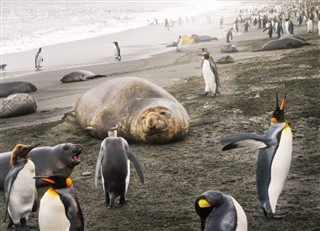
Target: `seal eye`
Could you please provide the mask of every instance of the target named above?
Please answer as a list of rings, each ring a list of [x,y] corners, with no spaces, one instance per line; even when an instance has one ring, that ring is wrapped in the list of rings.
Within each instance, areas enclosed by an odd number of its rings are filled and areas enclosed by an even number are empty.
[[[142,115],[141,120],[144,120],[145,118],[145,116],[143,116]]]
[[[68,150],[69,148],[69,146],[68,145],[64,145],[63,148],[63,150]]]
[[[161,111],[160,114],[161,115],[166,115],[166,112],[165,111]]]

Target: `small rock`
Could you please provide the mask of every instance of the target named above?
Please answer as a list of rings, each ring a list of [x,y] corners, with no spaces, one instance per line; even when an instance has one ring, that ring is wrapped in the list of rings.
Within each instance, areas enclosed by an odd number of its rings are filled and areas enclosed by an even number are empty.
[[[81,174],[83,175],[81,176],[90,176],[91,174],[91,172],[85,172]]]

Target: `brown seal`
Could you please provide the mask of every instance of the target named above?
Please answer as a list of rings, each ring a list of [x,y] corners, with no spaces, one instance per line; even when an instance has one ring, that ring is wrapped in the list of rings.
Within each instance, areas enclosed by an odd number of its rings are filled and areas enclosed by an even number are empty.
[[[111,79],[89,90],[79,98],[75,107],[75,115],[77,120],[81,127],[89,131],[89,133],[98,138],[103,139],[108,136],[108,130],[112,127],[117,126],[119,131],[119,135],[129,141],[148,143],[166,143],[183,139],[187,134],[189,127],[189,116],[184,108],[175,98],[162,88],[148,81],[134,77],[123,77]]]

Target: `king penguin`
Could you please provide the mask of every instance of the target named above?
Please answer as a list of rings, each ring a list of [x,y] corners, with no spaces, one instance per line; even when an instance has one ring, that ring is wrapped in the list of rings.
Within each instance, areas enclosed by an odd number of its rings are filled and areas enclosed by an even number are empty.
[[[260,149],[256,169],[257,190],[261,208],[262,208],[264,213],[267,218],[281,218],[285,216],[285,212],[276,212],[276,207],[278,199],[284,187],[285,182],[289,172],[292,156],[292,135],[291,130],[285,117],[284,109],[286,97],[283,98],[279,106],[278,97],[276,93],[276,106],[271,121],[271,125],[266,135],[244,134],[238,134],[229,136],[221,139],[221,143],[225,145],[222,150],[226,150],[243,147],[250,147],[256,149]]]
[[[181,36],[179,36],[177,43],[177,47],[176,52],[180,52],[183,44],[183,41]]]
[[[114,45],[114,52],[115,60],[120,61],[121,61],[121,57],[120,48],[118,44],[119,43],[115,41],[114,43],[113,41]]]
[[[205,84],[205,91],[204,96],[205,96],[211,91],[214,97],[218,93],[220,93],[217,87],[221,87],[220,82],[218,71],[218,69],[211,55],[206,48],[202,48],[203,53],[199,56],[203,56],[203,59],[201,65],[202,72]]]
[[[35,67],[37,71],[39,71],[41,67],[41,62],[43,62],[43,58],[41,54],[42,48],[41,46],[36,54],[35,59]]]
[[[195,204],[195,208],[196,212],[200,218],[201,222],[201,230],[204,231],[247,231],[247,218],[245,213],[243,209],[239,203],[231,196],[218,192],[210,190],[202,194],[196,199]]]
[[[307,28],[307,32],[309,33],[312,33],[313,29],[313,22],[309,17],[306,23]]]
[[[130,178],[130,161],[132,162],[136,170],[142,184],[144,183],[144,176],[139,162],[134,155],[131,150],[126,140],[121,137],[117,137],[117,132],[118,132],[116,128],[111,128],[108,133],[108,137],[103,140],[101,144],[100,151],[97,161],[96,165],[95,178],[95,187],[97,187],[98,178],[101,175],[103,189],[105,194],[106,202],[108,208],[111,208],[114,204],[116,198],[120,196],[120,205],[124,204],[126,200],[126,194],[128,189]]]
[[[16,229],[26,227],[26,223],[31,212],[35,212],[37,209],[37,193],[34,176],[35,176],[35,166],[32,160],[26,158],[29,153],[35,146],[19,144],[17,144],[12,152],[10,163],[12,167],[6,177],[4,187],[5,194],[6,208],[5,221],[8,215],[10,223],[9,222],[8,229],[14,225],[15,225]]]
[[[82,211],[74,191],[72,181],[68,176],[62,175],[53,175],[48,177],[44,176],[37,176],[35,177],[46,183],[50,184],[51,186],[43,196],[40,202],[39,215],[39,227],[41,231],[84,231],[84,221]]]

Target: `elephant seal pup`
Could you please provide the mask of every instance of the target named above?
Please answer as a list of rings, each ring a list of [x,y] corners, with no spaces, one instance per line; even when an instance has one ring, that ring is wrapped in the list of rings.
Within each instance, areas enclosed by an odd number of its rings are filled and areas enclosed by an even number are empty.
[[[37,87],[33,84],[29,82],[19,81],[14,81],[10,82],[0,83],[0,97],[6,97],[12,94],[20,93],[24,93],[35,92],[37,89]]]
[[[305,45],[310,45],[310,43],[305,41],[300,38],[296,36],[287,36],[280,38],[281,39],[272,40],[263,45],[261,49],[262,51],[275,50],[284,49],[297,48],[301,47]]]
[[[105,75],[97,75],[89,71],[79,70],[75,70],[77,71],[73,71],[63,76],[61,80],[62,83],[68,83],[72,82],[85,81],[89,79],[92,79],[100,77],[105,77]]]
[[[24,93],[19,93],[17,94],[9,95],[8,97],[0,99],[0,118],[6,118],[24,115],[33,113],[37,110],[37,105],[35,100],[31,95]]]
[[[44,176],[58,174],[64,174],[68,176],[72,173],[74,167],[77,166],[80,162],[79,156],[82,151],[82,147],[78,144],[67,143],[63,143],[52,147],[37,147],[33,149],[29,152],[28,157],[31,158],[34,163],[36,171],[36,176]],[[10,152],[0,153],[0,164],[1,168],[0,175],[0,190],[4,189],[3,188],[5,179],[11,167],[10,165],[11,151]],[[41,186],[46,184],[37,179],[37,186]]]
[[[229,43],[224,44],[221,48],[220,47],[221,52],[228,53],[234,53],[239,51],[236,45]]]
[[[92,135],[100,139],[103,139],[108,136],[108,130],[112,127],[117,126],[120,136],[130,142],[155,143],[166,143],[183,139],[187,134],[189,127],[189,117],[185,109],[175,98],[162,88],[144,79],[133,77],[123,77],[110,79],[103,83],[91,89],[82,95],[77,102],[75,108],[75,115],[77,120],[81,127],[85,129]]]
[[[223,64],[234,63],[234,57],[230,55],[229,55],[222,57],[216,61],[216,63]]]

